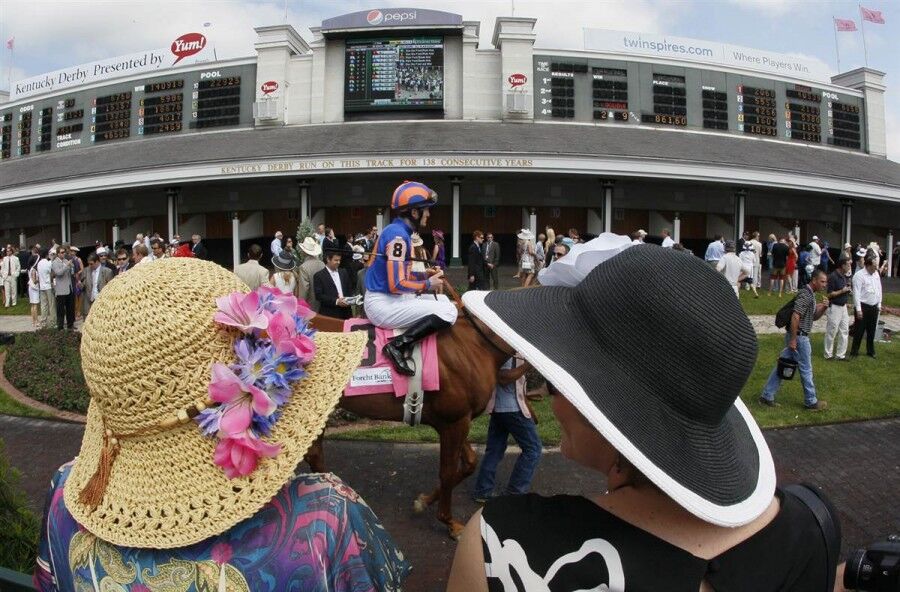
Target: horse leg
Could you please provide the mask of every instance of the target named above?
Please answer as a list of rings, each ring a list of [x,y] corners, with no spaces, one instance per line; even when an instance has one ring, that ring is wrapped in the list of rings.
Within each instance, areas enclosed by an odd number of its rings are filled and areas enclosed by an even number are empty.
[[[459,467],[461,448],[466,442],[470,425],[470,419],[466,417],[439,430],[440,438],[440,480],[437,519],[448,525],[448,530],[451,538],[457,539],[464,528],[463,524],[453,519],[452,512],[452,493],[455,486],[461,479],[461,472]]]
[[[312,443],[305,456],[305,459],[309,465],[311,472],[316,473],[326,472],[323,442],[324,432]]]
[[[465,440],[460,450],[460,464],[456,475],[452,483],[453,488],[472,474],[477,466],[477,455],[472,447],[470,442]],[[429,494],[420,494],[414,502],[414,512],[421,513],[429,506],[438,500],[441,490],[440,485]]]

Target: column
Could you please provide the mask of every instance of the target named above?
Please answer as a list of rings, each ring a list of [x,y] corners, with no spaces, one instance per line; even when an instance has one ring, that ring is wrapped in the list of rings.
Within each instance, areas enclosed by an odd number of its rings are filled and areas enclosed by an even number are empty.
[[[602,180],[602,184],[604,192],[602,214],[603,226],[604,232],[611,232],[612,222],[612,201],[614,184],[615,184],[614,180],[605,179],[607,180]]]
[[[379,234],[380,234],[384,226],[384,208],[378,208],[377,211],[376,220],[375,224],[378,230]]]
[[[799,220],[795,220],[793,233],[798,247],[800,246],[800,224]]]
[[[672,238],[676,243],[680,243],[680,235],[681,227],[680,214],[679,212],[675,212],[673,224],[673,234]]]
[[[450,265],[461,265],[460,252],[460,245],[461,241],[460,232],[460,188],[462,177],[451,177],[452,191],[452,253]]]
[[[851,242],[852,207],[854,203],[853,198],[841,198],[842,212],[841,222],[842,226],[842,242],[841,247],[843,250],[843,245]]]
[[[232,219],[232,237],[233,259],[233,268],[240,264],[240,220],[238,212],[234,212]]]
[[[114,219],[112,227],[112,242],[110,246],[114,248],[116,244],[119,240],[119,228],[118,221]],[[112,259],[112,254],[111,257]]]
[[[20,249],[26,249],[27,247],[26,243],[27,239],[27,237],[24,229],[20,229],[19,237],[19,241]]]
[[[178,232],[178,219],[177,204],[180,193],[180,187],[171,187],[166,189],[167,201],[167,227],[168,233],[167,237],[170,241]]]
[[[69,243],[71,234],[70,205],[70,199],[62,199],[59,201],[60,207],[60,213],[61,229],[60,244],[64,244]]]
[[[299,218],[301,222],[304,220],[311,218],[310,207],[310,200],[309,196],[310,180],[302,179],[298,181],[299,190],[300,206]]]
[[[742,236],[744,231],[745,207],[745,203],[747,192],[744,188],[740,188],[735,191],[734,198],[734,235],[733,239],[736,243]]]
[[[530,208],[529,213],[529,228],[534,236],[537,237],[537,225],[536,208]]]
[[[892,230],[888,230],[887,237],[887,242],[886,255],[888,263],[887,272],[886,276],[889,278],[893,276],[893,258],[894,238]]]

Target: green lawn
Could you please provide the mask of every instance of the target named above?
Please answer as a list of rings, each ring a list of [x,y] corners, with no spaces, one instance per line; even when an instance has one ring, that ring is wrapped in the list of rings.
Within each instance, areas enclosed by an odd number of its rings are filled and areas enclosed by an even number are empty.
[[[780,407],[771,408],[760,405],[757,400],[783,346],[783,335],[760,335],[757,363],[741,396],[750,409],[760,426],[764,428],[818,424],[896,416],[900,416],[900,391],[897,387],[897,369],[900,365],[900,343],[876,344],[877,360],[862,356],[850,362],[827,362],[822,358],[823,336],[819,334],[812,335],[814,377],[819,397],[829,403],[828,411],[812,412],[802,409],[803,395],[799,378],[785,382],[777,396]],[[337,439],[407,442],[437,442],[437,433],[427,425],[415,428],[399,425],[345,432],[328,437]],[[549,400],[546,396],[543,401],[532,404],[539,418],[538,431],[545,445],[549,446],[558,444],[560,435],[559,428],[550,408]],[[485,443],[488,416],[481,416],[475,420],[471,432],[472,442]]]
[[[758,289],[759,298],[754,298],[751,291],[740,290],[740,301],[747,315],[775,315],[778,309],[793,298],[793,294],[785,294],[780,298],[776,295],[770,296],[767,290]],[[900,293],[885,293],[883,296],[883,302],[884,306],[900,307]],[[824,301],[824,295],[818,293],[817,300]]]
[[[18,298],[17,305],[6,308],[0,304],[0,316],[17,315],[31,315],[27,294],[24,298],[22,297]]]
[[[42,411],[30,408],[20,403],[12,398],[4,391],[0,389],[0,415],[9,415],[27,417],[35,417],[39,418],[46,417],[50,417],[50,415]]]

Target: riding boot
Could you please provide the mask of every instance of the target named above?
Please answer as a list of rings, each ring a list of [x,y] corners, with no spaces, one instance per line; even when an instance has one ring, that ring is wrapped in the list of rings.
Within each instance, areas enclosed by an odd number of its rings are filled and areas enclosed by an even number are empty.
[[[409,358],[415,344],[426,337],[442,329],[450,327],[452,324],[433,314],[418,321],[407,329],[405,333],[391,339],[383,348],[383,353],[393,364],[399,373],[411,377],[415,374],[415,370],[409,366]]]

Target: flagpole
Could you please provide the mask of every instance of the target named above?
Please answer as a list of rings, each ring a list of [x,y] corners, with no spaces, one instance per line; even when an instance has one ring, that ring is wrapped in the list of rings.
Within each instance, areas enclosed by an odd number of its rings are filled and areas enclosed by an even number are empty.
[[[835,45],[837,61],[837,73],[840,74],[841,72],[840,60],[838,40],[837,31],[837,26],[836,21],[833,15],[833,25],[835,41]]]
[[[861,4],[858,4],[861,22],[861,28],[864,45],[864,49],[865,63],[866,67],[868,67],[868,56],[866,39],[865,32],[865,23],[864,25],[865,19],[862,10]]]

